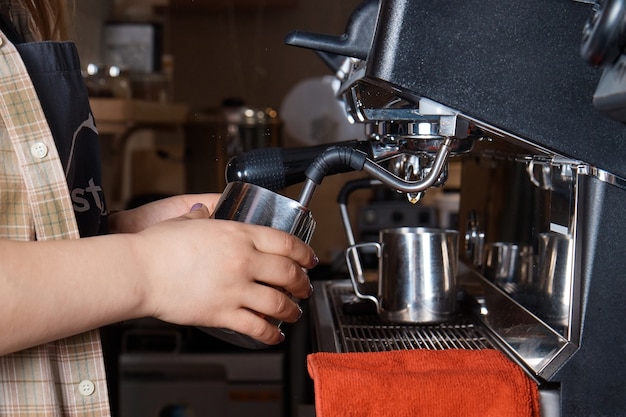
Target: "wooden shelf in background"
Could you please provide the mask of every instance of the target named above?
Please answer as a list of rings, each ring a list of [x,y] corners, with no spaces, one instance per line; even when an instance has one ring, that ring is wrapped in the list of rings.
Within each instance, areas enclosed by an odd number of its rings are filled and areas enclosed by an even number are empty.
[[[188,111],[188,107],[183,104],[171,103],[162,103],[150,101],[103,98],[91,98],[90,103],[92,110],[98,129],[101,134],[119,134],[134,126],[145,125],[163,126],[182,125],[186,120]]]

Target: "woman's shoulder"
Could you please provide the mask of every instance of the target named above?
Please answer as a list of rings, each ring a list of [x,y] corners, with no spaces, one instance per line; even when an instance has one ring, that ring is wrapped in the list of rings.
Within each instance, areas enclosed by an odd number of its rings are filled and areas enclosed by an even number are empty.
[[[10,39],[14,43],[30,42],[37,41],[40,37],[34,28],[35,26],[31,15],[28,9],[24,7],[21,1],[15,0],[0,0],[0,14],[3,21],[2,30]]]

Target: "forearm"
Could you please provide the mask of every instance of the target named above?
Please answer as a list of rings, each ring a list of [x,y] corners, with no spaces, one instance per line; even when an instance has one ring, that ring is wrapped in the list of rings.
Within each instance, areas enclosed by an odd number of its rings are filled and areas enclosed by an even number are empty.
[[[209,208],[216,199],[192,200],[204,204],[189,211],[187,207],[190,201],[172,200],[174,204],[183,201],[184,215],[169,220],[158,222],[160,215],[153,216],[151,210],[131,212],[128,232],[142,230],[137,233],[124,233],[65,241],[23,242],[0,240],[0,355],[19,350],[124,320],[142,317],[153,317],[176,324],[209,327],[226,327],[254,337],[265,343],[271,344],[280,342],[280,331],[258,314],[289,322],[295,321],[301,315],[298,307],[286,294],[303,299],[310,295],[310,283],[303,269],[315,266],[316,258],[311,248],[292,235],[268,227],[211,219]],[[161,203],[159,207],[166,218],[171,217],[175,211]]]
[[[133,241],[135,235],[117,235],[65,241],[23,242],[0,240],[0,332],[3,336],[0,340],[0,354],[12,352],[123,320],[143,315],[144,290],[141,283],[141,268],[136,259]]]

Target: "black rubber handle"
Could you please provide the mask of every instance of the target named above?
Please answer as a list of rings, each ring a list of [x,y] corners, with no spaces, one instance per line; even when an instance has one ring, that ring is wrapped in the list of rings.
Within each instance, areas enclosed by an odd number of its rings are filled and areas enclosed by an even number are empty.
[[[257,149],[243,153],[231,158],[226,168],[226,182],[240,181],[260,186],[273,191],[279,191],[289,186],[303,182],[306,178],[305,172],[316,158],[329,148],[339,146],[357,149],[371,156],[372,152],[371,142],[365,141],[352,140],[338,143],[319,145],[310,147],[288,148],[282,148],[278,147]],[[352,170],[350,166],[340,165],[331,168],[325,175],[331,175]]]
[[[319,185],[325,177],[333,173],[339,168],[343,168],[347,167],[351,170],[361,171],[365,164],[368,155],[355,147],[341,146],[334,146],[328,148],[311,163],[307,168],[305,172],[306,178],[315,184]]]

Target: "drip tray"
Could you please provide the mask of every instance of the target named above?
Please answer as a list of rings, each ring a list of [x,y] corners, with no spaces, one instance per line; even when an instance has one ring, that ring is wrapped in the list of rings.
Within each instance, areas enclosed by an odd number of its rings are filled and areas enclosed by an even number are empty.
[[[384,321],[376,313],[374,305],[369,301],[359,299],[355,296],[350,281],[317,282],[313,301],[318,343],[320,350],[341,352],[367,352],[418,349],[440,350],[447,349],[485,349],[494,347],[484,330],[467,316],[459,315],[444,323],[436,324],[397,324]]]
[[[424,325],[406,324],[391,324],[379,318],[372,303],[357,299],[349,280],[314,281],[314,293],[311,299],[312,314],[318,351],[333,352],[368,352],[417,349],[441,350],[446,349],[467,349],[474,350],[500,347],[491,339],[487,330],[468,316],[462,314],[445,323]],[[560,417],[560,391],[539,386],[540,402],[540,416],[545,417]]]

